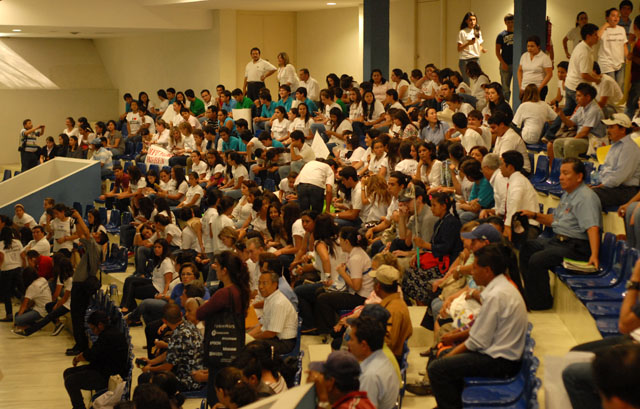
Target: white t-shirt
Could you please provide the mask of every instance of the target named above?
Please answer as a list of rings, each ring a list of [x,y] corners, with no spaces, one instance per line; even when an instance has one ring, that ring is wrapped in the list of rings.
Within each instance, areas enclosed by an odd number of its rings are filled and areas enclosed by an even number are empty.
[[[476,80],[472,80],[471,89],[471,95],[477,98],[476,109],[481,111],[487,103],[483,86],[489,84],[490,82],[489,78],[485,75],[480,75]]]
[[[216,254],[220,253],[226,250],[232,250],[226,247],[222,241],[218,236],[221,231],[226,227],[235,227],[233,222],[227,215],[223,214],[215,218],[213,225],[213,235],[214,233],[213,242],[213,252]]]
[[[186,250],[194,250],[198,253],[201,253],[202,251],[196,232],[192,228],[190,225],[186,225],[182,232],[182,240],[181,249]],[[204,241],[204,234],[203,236],[203,243]]]
[[[302,224],[302,219],[298,219],[293,223],[292,228],[292,237],[295,238],[296,236],[302,238],[300,239],[304,238],[306,232],[305,231]],[[293,243],[296,240],[292,240]]]
[[[236,226],[242,226],[245,222],[252,214],[253,205],[247,201],[246,196],[237,203],[232,212],[232,217],[237,221]]]
[[[459,53],[459,59],[464,60],[476,58],[480,58],[480,45],[484,42],[480,31],[477,38],[474,44],[468,46],[462,49]],[[476,37],[474,29],[467,27],[459,31],[458,40],[458,44],[465,44],[469,41]]]
[[[473,147],[478,146],[484,146],[485,142],[482,136],[478,132],[468,127],[464,134],[465,135],[461,135],[461,143],[466,152],[469,153]]]
[[[199,206],[204,194],[204,191],[200,185],[196,184],[195,186],[190,186],[187,191],[184,201],[184,203],[190,203],[194,196],[199,195],[199,197],[196,201],[194,205]]]
[[[147,115],[145,116],[144,117],[144,124],[149,124],[149,125],[148,129],[150,134],[154,134],[156,132],[155,127],[155,123],[152,117],[148,115]]]
[[[380,159],[376,159],[375,155],[372,154],[368,167],[369,172],[374,173],[372,174],[377,174],[380,170],[383,167],[387,169],[386,175],[388,178],[389,172],[390,174],[388,167],[389,167],[388,160],[386,153],[383,153],[382,157]]]
[[[315,153],[312,148],[308,145],[304,143],[301,149],[295,148],[294,147],[294,152],[298,155],[302,156],[302,160],[306,163],[315,160]]]
[[[441,186],[442,168],[442,162],[436,159],[432,162],[431,169],[428,175],[426,173],[426,166],[422,167],[420,175],[420,179],[424,182],[427,187],[436,187]]]
[[[15,214],[13,217],[13,223],[19,228],[26,226],[31,229],[32,228],[36,226],[36,223],[34,218],[25,212],[22,217],[23,218],[18,218]]]
[[[67,236],[71,236],[75,231],[75,227],[71,218],[67,218],[64,222],[56,218],[55,218],[50,221],[50,226],[53,231],[53,251],[56,252],[62,249],[73,250],[73,241],[66,241],[62,243],[58,243],[57,239]]]
[[[606,104],[615,104],[620,101],[623,97],[623,93],[619,85],[613,78],[608,75],[603,75],[601,80],[599,84],[594,84],[597,91],[596,101],[603,97],[609,97]]]
[[[401,88],[406,86],[406,87],[410,87],[410,83],[403,79],[401,79],[399,83],[395,83],[395,85],[394,89],[399,93]],[[410,101],[409,88],[407,88],[407,89],[403,98],[401,99],[402,103],[406,103]]]
[[[346,131],[353,131],[352,125],[351,122],[345,119],[340,124],[336,129],[335,132],[339,134],[344,135],[345,130]],[[343,148],[346,146],[345,141],[337,137],[332,135],[328,142],[328,143],[332,143],[337,145],[338,147]]]
[[[306,163],[300,172],[295,182],[295,186],[301,183],[310,184],[325,189],[327,184],[333,186],[335,182],[335,176],[331,167],[325,163],[314,160],[313,161]]]
[[[567,76],[565,82],[565,86],[570,90],[575,90],[580,83],[585,81],[580,74],[587,73],[591,73],[593,70],[593,49],[587,45],[584,41],[581,41],[574,49],[571,55],[567,72]]]
[[[315,101],[319,101],[319,86],[317,81],[313,77],[309,77],[307,81],[299,81],[298,87],[302,87],[306,88],[307,92],[307,96],[310,100]]]
[[[32,240],[25,246],[24,251],[25,253],[30,250],[37,251],[41,255],[46,256],[50,256],[51,252],[50,251],[50,245],[45,236],[39,241]]]
[[[349,118],[352,122],[353,121],[358,117],[362,115],[362,104],[360,103],[352,103],[349,108]]]
[[[239,179],[243,177],[243,181],[248,179],[248,172],[245,166],[241,165],[239,165],[235,167],[232,167],[232,172],[234,183],[235,184],[237,184]]]
[[[290,123],[288,119],[285,118],[281,120],[275,119],[272,123],[271,127],[272,137],[277,140],[281,141],[287,138],[288,134],[289,126]]]
[[[373,291],[374,281],[372,277],[370,277],[368,273],[371,268],[371,259],[363,249],[359,247],[354,247],[349,253],[346,265],[348,273],[351,279],[355,279],[362,278],[362,283],[361,287],[357,292],[350,287],[348,289],[349,293],[353,294],[357,294],[365,298],[369,297]]]
[[[569,30],[569,31],[566,35],[567,39],[573,43],[569,49],[571,54],[579,42],[580,43],[582,41],[581,32],[581,27],[577,26]]]
[[[529,52],[524,53],[521,57],[520,61],[520,65],[522,68],[522,90],[529,84],[534,84],[539,87],[545,77],[545,69],[553,67],[550,57],[542,51],[540,51],[532,58]]]
[[[404,159],[395,165],[395,171],[398,171],[412,178],[415,174],[417,170],[418,162],[413,159]]]
[[[138,132],[144,122],[144,118],[137,112],[129,112],[126,117],[126,121],[128,122],[130,129],[131,133],[134,134]]]
[[[289,128],[293,131],[297,130],[302,131],[306,138],[310,133],[311,120],[305,122],[304,118],[295,118],[291,123]]]
[[[39,313],[41,317],[45,317],[47,314],[46,307],[45,309],[46,304],[52,301],[52,297],[51,293],[50,288],[46,279],[42,277],[40,277],[33,281],[26,290],[25,297],[34,302],[33,310]]]
[[[201,160],[198,164],[192,163],[191,171],[196,172],[197,172],[199,176],[206,174],[208,165],[205,161]]]
[[[10,248],[6,249],[4,242],[0,242],[0,251],[4,256],[4,260],[0,268],[1,271],[7,271],[15,269],[21,267],[22,261],[20,255],[23,249],[23,247],[20,241],[16,239],[13,239]]]
[[[276,70],[276,67],[267,61],[260,58],[258,61],[254,63],[253,60],[248,63],[245,68],[245,75],[244,75],[248,82],[260,82],[262,81],[260,77],[268,72]]]
[[[170,257],[166,257],[159,265],[155,267],[152,273],[152,283],[155,288],[159,293],[163,293],[165,286],[165,274],[170,273],[172,274],[171,280],[173,280],[176,274],[174,265]]]
[[[602,35],[600,39],[600,44],[598,56],[598,63],[602,73],[607,73],[615,71],[621,68],[625,61],[624,52],[624,48],[627,41],[627,34],[625,29],[618,24],[615,28],[607,27]]]
[[[527,149],[525,144],[523,140],[513,129],[509,129],[501,136],[496,138],[496,141],[493,152],[501,156],[505,152],[511,150],[517,150],[523,157],[524,164],[523,167],[527,172],[531,172],[531,167]]]
[[[513,119],[513,123],[522,128],[522,137],[527,144],[535,144],[539,142],[542,132],[543,127],[545,122],[554,120],[557,116],[557,115],[549,105],[543,101],[536,102],[523,102],[518,108]]]

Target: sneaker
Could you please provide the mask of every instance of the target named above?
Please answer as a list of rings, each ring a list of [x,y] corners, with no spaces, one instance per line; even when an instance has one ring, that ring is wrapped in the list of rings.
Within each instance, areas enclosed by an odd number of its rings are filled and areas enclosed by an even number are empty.
[[[12,329],[11,332],[16,335],[19,335],[24,337],[28,336],[24,330]]]
[[[67,349],[65,352],[65,355],[70,356],[75,356],[79,355],[82,351],[81,350],[74,347],[74,348]]]
[[[64,323],[61,321],[59,321],[55,326],[54,330],[52,331],[51,336],[57,336],[62,331],[64,327]]]
[[[0,322],[13,322],[13,318],[9,316],[6,317],[1,319],[0,318]]]
[[[413,394],[420,396],[432,395],[432,391],[431,386],[429,383],[422,381],[423,382],[419,382],[411,384],[407,384],[405,388],[406,390],[407,391]]]

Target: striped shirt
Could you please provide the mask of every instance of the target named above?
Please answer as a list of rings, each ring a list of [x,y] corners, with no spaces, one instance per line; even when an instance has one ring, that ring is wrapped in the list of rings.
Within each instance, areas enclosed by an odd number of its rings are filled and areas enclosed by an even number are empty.
[[[36,131],[26,134],[28,130],[25,128],[23,128],[20,133],[20,141],[21,147],[24,143],[25,147],[25,152],[36,152],[40,149],[36,142],[38,137],[40,136],[40,131]],[[25,140],[26,137],[26,142]]]

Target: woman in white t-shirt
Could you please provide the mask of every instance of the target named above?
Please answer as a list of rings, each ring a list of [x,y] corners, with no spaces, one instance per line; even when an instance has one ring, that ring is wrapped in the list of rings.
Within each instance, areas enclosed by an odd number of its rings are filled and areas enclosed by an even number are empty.
[[[271,124],[271,128],[272,138],[281,142],[284,141],[288,138],[289,130],[289,121],[287,117],[286,109],[282,106],[275,107],[274,118]]]
[[[287,52],[282,52],[277,55],[278,64],[277,77],[279,86],[285,85],[285,84],[289,86],[291,90],[295,91],[298,87],[298,83],[299,81],[295,67],[291,64]]]
[[[586,12],[582,11],[577,14],[575,27],[570,30],[563,39],[563,46],[567,59],[570,59],[571,55],[568,46],[568,41],[572,41],[571,52],[579,42],[582,41],[581,32],[582,27],[588,23],[588,16]]]
[[[226,167],[222,158],[218,152],[214,150],[211,150],[206,153],[206,157],[207,169],[204,177],[199,181],[202,183],[206,183],[205,190],[209,189],[212,186],[218,186],[223,181],[225,169]]]
[[[545,122],[553,121],[557,116],[553,109],[545,101],[541,100],[538,91],[538,87],[534,84],[529,84],[524,90],[522,98],[522,102],[519,106],[512,122],[517,126],[521,128],[521,135],[526,144],[534,144],[539,143]]]
[[[184,208],[181,219],[185,221],[185,226],[182,232],[181,239],[182,237],[181,250],[190,250],[198,254],[203,253],[205,246],[203,236],[203,224],[201,218],[197,217],[194,211],[199,211],[199,209],[195,207]]]
[[[77,238],[75,235],[75,228],[73,219],[65,215],[67,209],[65,205],[60,202],[53,207],[53,218],[46,227],[48,233],[53,233],[53,252],[62,251],[70,258],[73,248],[73,241]]]
[[[286,204],[281,208],[283,224],[285,235],[285,245],[273,253],[275,255],[286,262],[283,263],[287,272],[289,271],[289,267],[294,260],[296,255],[303,246],[303,240],[305,236],[305,232],[302,222],[300,208],[297,202],[293,201]]]
[[[289,127],[289,135],[294,131],[299,130],[305,135],[306,143],[311,144],[313,137],[311,130],[311,117],[309,111],[308,105],[305,103],[300,103],[297,108],[292,108],[292,112],[295,116]]]
[[[597,61],[600,67],[602,73],[610,76],[615,79],[621,89],[624,89],[624,77],[625,63],[629,51],[626,45],[628,41],[625,28],[619,25],[620,17],[620,13],[616,8],[611,8],[606,11],[606,23],[599,29],[598,34],[600,38],[600,46]]]
[[[344,117],[343,112],[341,108],[331,108],[330,115],[331,124],[330,128],[326,131],[326,135],[330,137],[327,143],[327,147],[331,150],[335,147],[339,149],[344,149],[345,145],[345,131],[353,132],[353,128],[351,122]]]
[[[353,122],[358,120],[362,115],[362,106],[361,102],[362,98],[359,88],[354,88],[348,91],[349,101],[350,105],[349,106],[349,121]]]
[[[206,176],[208,166],[207,162],[203,161],[202,158],[201,153],[197,151],[193,151],[190,155],[192,161],[191,170],[197,174],[199,180]]]
[[[17,334],[28,336],[38,331],[43,328],[50,322],[54,322],[54,329],[51,335],[54,336],[58,335],[64,327],[64,323],[57,319],[70,311],[70,297],[72,286],[72,278],[74,269],[69,259],[65,257],[54,257],[54,279],[56,283],[56,287],[51,301],[45,305],[45,309],[48,314],[41,319],[35,322],[23,331],[16,331]]]
[[[25,287],[26,291],[19,310],[16,314],[14,320],[14,325],[17,331],[23,330],[43,317],[47,315],[46,309],[46,305],[51,302],[52,297],[50,288],[47,280],[43,277],[38,276],[37,272],[33,268],[29,267],[22,272],[22,280]]]
[[[157,108],[155,110],[155,115],[160,119],[167,109],[169,104],[169,100],[165,90],[161,89],[157,91],[157,95],[160,101]]]
[[[340,246],[342,251],[346,256],[346,263],[340,264],[337,268],[337,272],[346,284],[347,292],[324,292],[317,297],[315,311],[317,331],[321,334],[330,333],[336,323],[337,312],[344,309],[351,310],[364,303],[374,287],[374,280],[369,274],[371,267],[371,260],[366,251],[368,244],[366,237],[358,232],[356,227],[343,227],[340,232]]]
[[[187,192],[189,186],[185,178],[184,168],[177,166],[171,167],[171,178],[168,182],[167,180],[166,172],[161,171],[160,176],[161,182],[159,191],[157,192],[157,196],[166,198],[169,205],[176,206],[183,201],[184,196]]]
[[[242,182],[248,179],[248,171],[244,164],[244,161],[241,155],[237,152],[230,152],[227,159],[227,163],[231,166],[231,176],[220,190],[222,190],[226,196],[230,196],[237,200],[242,196],[241,189]]]
[[[0,320],[4,322],[11,322],[13,319],[11,298],[20,281],[20,277],[22,262],[20,254],[23,248],[22,243],[13,237],[13,231],[10,227],[4,226],[0,232],[0,299],[4,302],[6,315],[4,319]]]
[[[359,116],[352,120],[353,127],[362,139],[362,134],[364,134],[375,125],[383,121],[384,121],[384,107],[381,102],[376,99],[372,91],[365,91],[360,102],[360,116]]]
[[[340,150],[339,155],[336,159],[340,167],[351,166],[358,170],[363,167],[365,160],[365,149],[360,146],[360,138],[355,134],[348,131],[345,132],[346,142],[346,147]]]
[[[378,175],[372,175],[367,178],[363,179],[363,187],[361,197],[363,207],[360,213],[360,217],[366,227],[369,227],[378,223],[387,214],[387,210],[391,202],[392,198],[387,185],[384,179]]]
[[[409,141],[403,141],[400,145],[399,149],[399,153],[402,160],[396,164],[394,170],[402,173],[409,177],[413,177],[416,172],[418,166],[417,157],[417,153],[415,145]]]
[[[75,120],[71,117],[67,117],[65,120],[65,127],[62,132],[63,133],[67,135],[68,137],[75,136],[79,138],[80,138],[80,136],[79,129],[75,127]]]
[[[522,54],[517,74],[521,99],[525,88],[530,84],[534,84],[538,87],[540,99],[545,101],[548,91],[547,83],[551,80],[553,72],[553,64],[549,56],[540,49],[540,38],[534,34],[527,39],[527,52]]]
[[[423,181],[427,188],[433,188],[441,186],[442,170],[442,163],[437,159],[437,152],[436,145],[431,142],[422,142],[419,146],[418,150],[419,160],[414,178]]]
[[[490,83],[489,77],[483,72],[479,64],[475,61],[469,61],[466,65],[466,73],[471,80],[471,95],[477,98],[476,107],[477,110],[482,111],[483,109],[488,103],[486,99],[485,94],[484,86]]]
[[[469,78],[467,75],[466,65],[471,61],[478,62],[481,54],[486,52],[482,45],[483,40],[479,25],[477,23],[477,16],[472,12],[467,12],[464,17],[461,24],[457,42],[457,48],[459,55],[459,68],[465,82],[469,82]]]
[[[398,100],[406,105],[410,101],[409,96],[409,87],[410,85],[408,76],[405,72],[398,68],[392,70],[391,76],[391,80],[393,83],[393,88],[397,91],[398,95]]]
[[[234,221],[235,227],[239,228],[248,227],[250,220],[252,214],[253,202],[256,196],[260,194],[259,190],[256,186],[255,182],[248,180],[242,182],[241,189],[242,196],[232,211],[231,216]]]
[[[372,91],[375,97],[375,99],[381,103],[386,99],[386,91],[393,88],[393,85],[383,77],[381,69],[373,69],[371,73],[371,78],[370,80],[373,86]]]
[[[166,239],[160,238],[155,241],[153,245],[153,262],[155,267],[152,272],[151,278],[140,277],[132,275],[126,278],[123,288],[123,293],[120,308],[122,313],[133,312],[126,320],[133,322],[137,322],[140,318],[134,312],[137,308],[136,299],[143,300],[149,298],[154,298],[158,293],[163,297],[169,297],[169,286],[171,282],[176,276],[175,267],[170,256],[170,246]]]
[[[185,199],[180,203],[178,204],[177,208],[196,206],[200,206],[201,199],[204,195],[204,191],[199,184],[199,176],[197,172],[191,172],[188,179],[189,187],[185,195]]]
[[[224,196],[220,200],[218,207],[218,216],[212,221],[213,241],[213,253],[216,255],[222,253],[223,251],[230,250],[223,242],[219,235],[225,227],[235,228],[234,223],[231,218],[231,214],[234,209],[235,203],[234,199],[228,196]]]
[[[368,167],[368,172],[371,174],[376,174],[386,179],[389,172],[388,168],[389,166],[384,144],[382,140],[377,139],[373,141],[372,157],[369,162]]]
[[[15,226],[19,229],[26,227],[30,229],[36,226],[37,223],[33,217],[25,212],[23,204],[16,204],[14,207],[15,214],[13,218],[13,222]]]

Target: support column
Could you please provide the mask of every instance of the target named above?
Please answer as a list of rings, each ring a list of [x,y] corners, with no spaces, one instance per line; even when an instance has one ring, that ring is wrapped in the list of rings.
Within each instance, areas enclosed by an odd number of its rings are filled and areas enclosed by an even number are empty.
[[[527,38],[533,35],[537,35],[541,41],[541,50],[547,50],[546,21],[546,0],[514,0],[514,34],[513,57],[513,84],[512,88],[513,100],[513,111],[515,112],[520,103],[517,76],[518,67],[521,56],[526,50],[526,42]]]
[[[364,0],[363,25],[364,36],[363,37],[363,80],[369,80],[372,69],[377,68],[381,70],[385,78],[389,78],[389,0]]]

